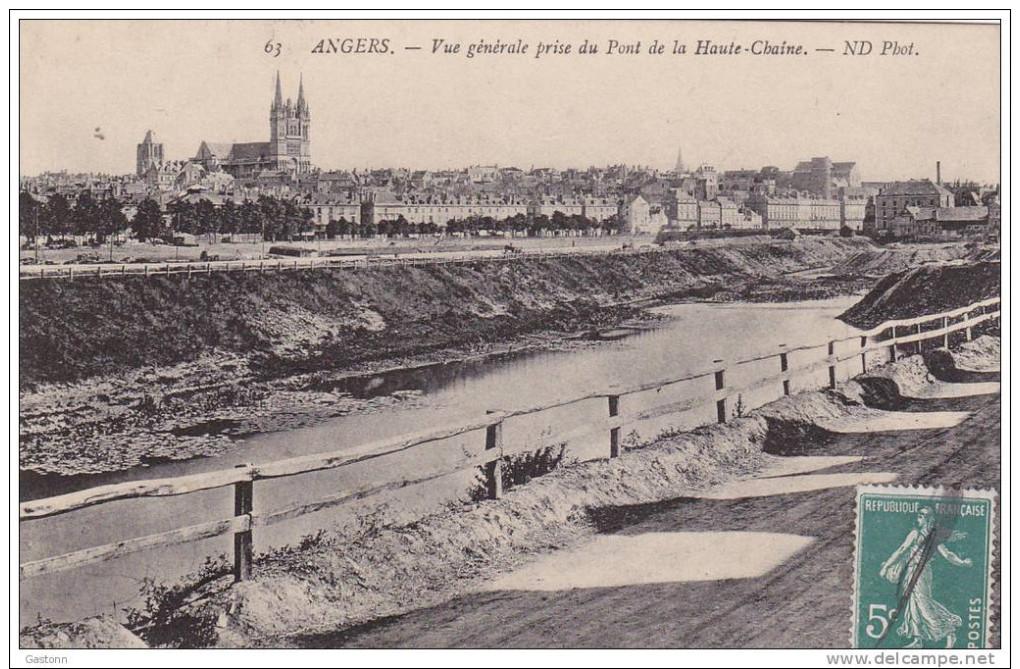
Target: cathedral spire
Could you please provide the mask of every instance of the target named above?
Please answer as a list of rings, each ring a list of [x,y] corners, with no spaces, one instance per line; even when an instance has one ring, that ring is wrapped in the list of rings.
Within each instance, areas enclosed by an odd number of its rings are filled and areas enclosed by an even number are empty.
[[[302,111],[306,108],[306,104],[304,96],[303,83],[303,72],[299,77],[299,90],[297,102],[297,107],[298,111]]]
[[[283,106],[282,91],[280,74],[278,69],[276,76],[276,83],[274,103],[274,108],[279,108]]]

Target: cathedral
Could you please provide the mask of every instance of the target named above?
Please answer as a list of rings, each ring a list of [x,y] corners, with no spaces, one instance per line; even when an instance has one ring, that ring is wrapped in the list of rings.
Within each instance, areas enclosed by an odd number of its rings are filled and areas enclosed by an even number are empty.
[[[299,83],[298,95],[296,105],[289,97],[284,103],[279,71],[277,73],[274,99],[270,109],[270,140],[266,142],[228,143],[202,142],[192,162],[198,163],[210,171],[222,170],[238,179],[254,178],[266,173],[295,175],[308,173],[311,169],[309,129],[310,125],[310,112],[304,95],[303,78]]]

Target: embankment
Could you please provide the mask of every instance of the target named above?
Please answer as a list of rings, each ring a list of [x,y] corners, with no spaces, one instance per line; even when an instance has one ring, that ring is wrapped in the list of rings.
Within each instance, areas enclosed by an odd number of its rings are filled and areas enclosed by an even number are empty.
[[[786,301],[827,297],[864,290],[867,279],[818,275],[852,257],[885,252],[862,239],[810,238],[794,242],[719,244],[632,255],[596,255],[411,267],[234,274],[30,281],[19,284],[20,462],[23,486],[31,497],[89,486],[89,476],[166,461],[216,455],[230,449],[233,438],[317,424],[335,417],[416,401],[414,394],[360,398],[331,390],[338,381],[353,375],[487,357],[537,348],[587,346],[567,334],[612,328],[629,318],[651,317],[636,305],[688,299]]]
[[[20,283],[20,447],[23,493],[43,496],[89,485],[89,476],[166,461],[216,455],[230,449],[232,438],[316,424],[337,416],[376,410],[386,404],[416,402],[415,396],[389,395],[366,400],[331,391],[335,383],[350,375],[472,359],[536,348],[586,346],[590,343],[568,339],[567,334],[615,327],[626,319],[651,317],[635,305],[652,300],[714,299],[787,300],[827,297],[861,289],[860,282],[792,277],[805,268],[828,266],[871,247],[866,241],[829,238],[789,243],[755,243],[650,253],[525,259],[459,264],[291,272],[33,281]]]
[[[119,278],[21,282],[19,298],[19,378],[22,388],[192,361],[214,352],[247,356],[263,374],[284,374],[336,367],[361,360],[388,358],[480,340],[507,339],[529,331],[559,329],[606,307],[640,299],[694,296],[740,297],[742,290],[783,283],[789,274],[808,268],[834,264],[871,246],[863,240],[811,239],[793,244],[764,244],[627,255],[568,257],[416,267],[404,266],[351,270],[315,270],[284,273]],[[806,282],[802,289],[809,297],[842,292],[839,286],[818,288]]]
[[[945,243],[939,244],[927,243],[925,244],[892,244],[885,246],[871,248],[852,255],[834,266],[831,273],[838,276],[867,277],[877,279],[892,273],[901,272],[926,264],[959,261],[999,260],[999,248],[995,245],[980,246],[957,243]]]
[[[926,265],[886,276],[859,302],[839,316],[846,322],[863,329],[870,329],[888,320],[914,318],[922,315],[954,310],[1001,294],[1001,269],[999,261],[979,261],[964,263],[951,263]]]
[[[644,504],[705,494],[720,484],[753,477],[768,465],[777,466],[783,459],[769,453],[817,453],[824,436],[843,426],[880,413],[860,402],[861,388],[854,380],[833,391],[813,392],[784,398],[727,423],[664,438],[653,444],[629,450],[616,460],[587,462],[562,467],[513,490],[503,498],[446,509],[409,524],[368,523],[356,535],[325,531],[293,547],[257,557],[253,580],[233,585],[226,565],[211,566],[193,580],[159,592],[147,610],[131,618],[151,646],[285,646],[321,632],[341,630],[363,622],[435,605],[459,594],[476,590],[483,581],[549,552],[582,542],[599,533],[606,509],[629,510],[639,519]],[[993,365],[997,347],[984,340],[963,345],[970,359]],[[897,361],[881,372],[889,378],[916,377],[919,358]],[[25,646],[43,645],[54,636],[52,625],[43,625],[22,631]]]

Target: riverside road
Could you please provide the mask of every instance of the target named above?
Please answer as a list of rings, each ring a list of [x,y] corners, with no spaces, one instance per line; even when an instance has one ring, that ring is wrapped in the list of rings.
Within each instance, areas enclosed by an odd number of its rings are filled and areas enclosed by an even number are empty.
[[[952,427],[832,434],[820,439],[790,439],[790,462],[808,463],[801,470],[763,476],[694,498],[680,498],[652,504],[600,509],[592,517],[601,534],[588,543],[547,556],[476,591],[440,605],[337,632],[301,636],[291,641],[308,647],[431,648],[464,647],[847,647],[850,633],[855,483],[887,482],[902,485],[996,488],[1000,477],[1000,398],[997,393],[940,399],[911,399],[901,410],[914,413],[967,412],[967,417]],[[700,537],[688,546],[663,547],[648,539],[663,536],[682,543],[684,535]],[[641,561],[613,561],[613,550]],[[980,374],[982,381],[998,381],[997,373]],[[788,536],[786,543],[762,538]],[[647,548],[635,551],[632,545],[644,541]],[[720,535],[730,537],[725,541],[705,540]],[[989,641],[999,645],[997,628]],[[588,564],[603,565],[601,569],[587,570]],[[1000,602],[997,582],[993,601]],[[998,573],[998,548],[993,572]]]
[[[523,257],[544,258],[577,255],[605,255],[611,253],[641,253],[665,250],[647,243],[641,248],[602,245],[597,246],[533,248],[523,249],[517,247],[500,249],[463,249],[440,251],[390,251],[373,255],[359,254],[331,257],[301,257],[295,258],[277,257],[250,260],[170,261],[140,263],[106,262],[29,265],[20,265],[19,280],[42,279],[107,278],[129,276],[153,277],[174,274],[195,275],[228,272],[262,272],[332,268],[337,269],[352,269],[393,265],[415,265],[448,264],[518,259]]]

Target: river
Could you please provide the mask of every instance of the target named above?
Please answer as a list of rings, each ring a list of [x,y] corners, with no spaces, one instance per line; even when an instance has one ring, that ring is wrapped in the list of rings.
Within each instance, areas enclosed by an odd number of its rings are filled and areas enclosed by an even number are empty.
[[[394,393],[413,394],[415,400],[372,413],[344,416],[313,427],[246,437],[221,456],[168,463],[103,476],[89,485],[189,474],[328,451],[482,415],[487,410],[509,410],[655,379],[663,379],[710,368],[713,360],[735,360],[809,344],[818,344],[854,334],[857,330],[834,318],[858,299],[849,297],[818,302],[785,304],[683,304],[654,308],[664,319],[652,327],[576,350],[528,352],[496,359],[392,372],[345,383],[341,390],[363,398]],[[228,536],[165,548],[20,582],[21,625],[33,623],[38,615],[62,621],[139,605],[138,589],[144,576],[171,580],[194,570],[207,555],[230,552],[233,540]],[[233,491],[230,487],[177,497],[124,500],[20,524],[20,562],[24,562],[136,536],[156,533],[233,515]],[[484,432],[479,431],[419,448],[400,455],[334,470],[256,483],[254,498],[255,512],[269,511],[320,498],[366,477],[384,475],[398,479],[404,474],[437,465],[484,448]],[[255,550],[292,543],[322,527],[356,524],[366,517],[384,517],[390,521],[409,520],[447,504],[462,503],[477,474],[466,472],[311,515],[255,531]],[[568,443],[566,458],[580,460],[608,455],[608,432],[596,428],[608,415],[604,398],[506,422],[504,436],[507,446],[548,442],[552,436],[593,427],[596,432]],[[715,406],[624,427],[625,443],[645,440],[666,429],[688,428],[715,420]],[[622,413],[672,401],[686,393],[712,390],[712,377],[697,382],[623,398]],[[775,358],[727,372],[727,385],[778,371]],[[777,396],[778,388],[740,396],[735,411],[748,410]],[[808,378],[794,379],[792,390],[823,386],[828,376],[823,368]],[[811,359],[791,359],[792,368],[824,356],[824,348]],[[838,375],[846,379],[858,370],[848,365]]]

